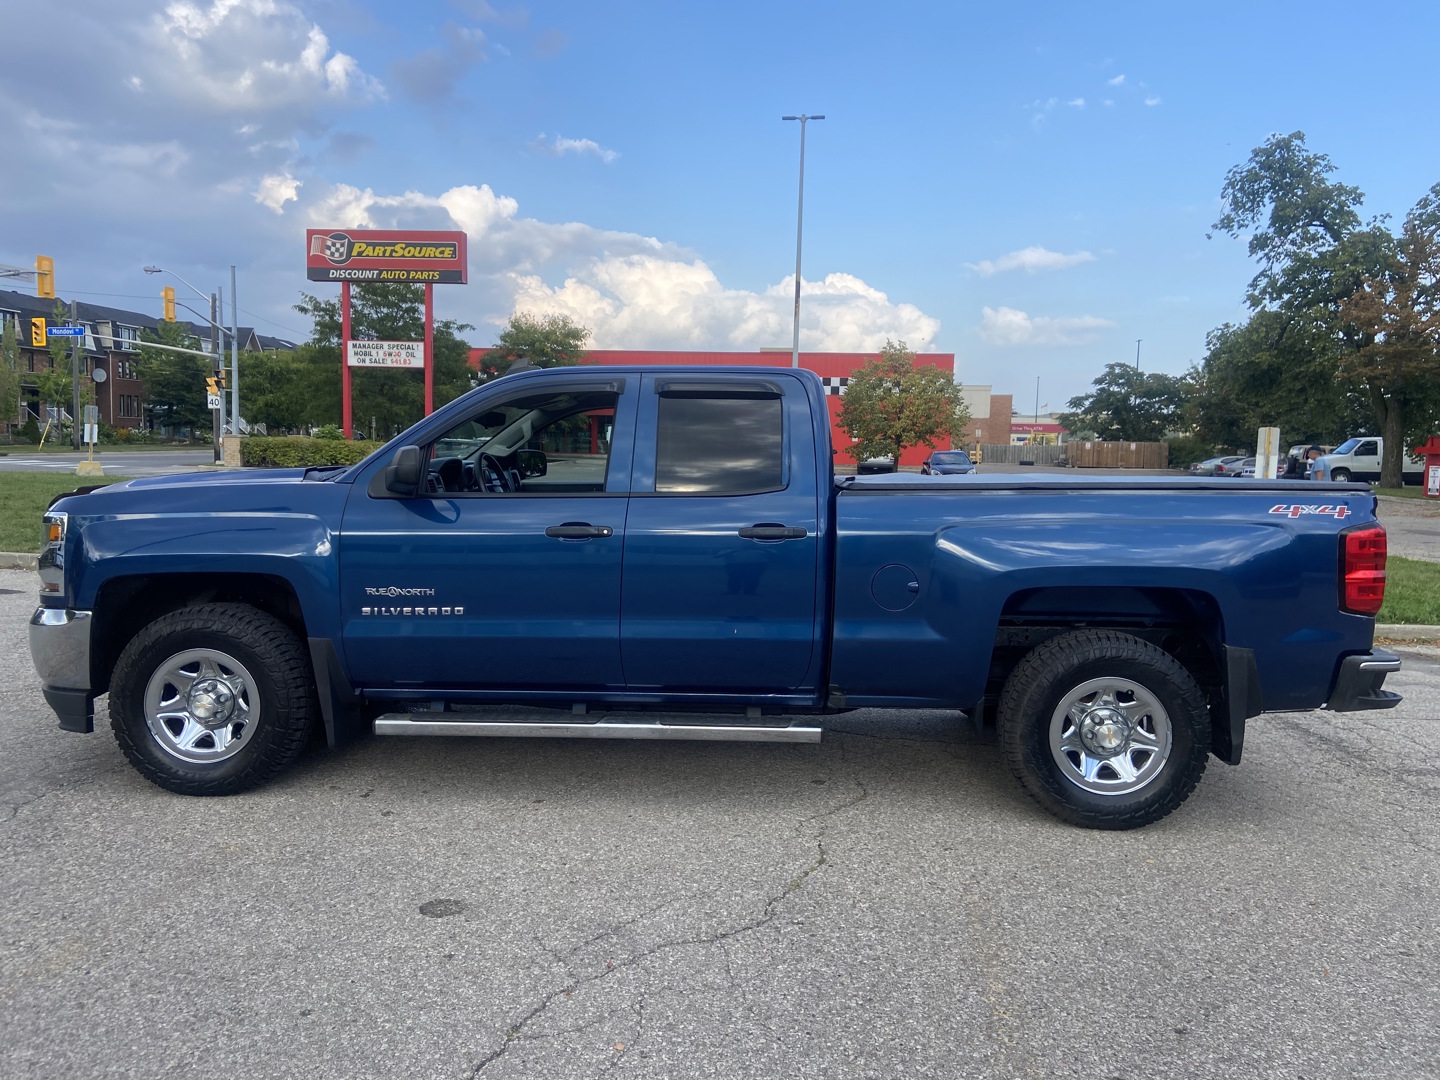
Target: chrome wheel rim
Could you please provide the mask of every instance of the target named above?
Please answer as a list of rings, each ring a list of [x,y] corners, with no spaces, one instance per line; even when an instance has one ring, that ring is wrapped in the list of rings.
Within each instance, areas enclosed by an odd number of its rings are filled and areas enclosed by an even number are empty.
[[[148,729],[161,750],[187,763],[215,763],[232,757],[248,745],[260,713],[258,686],[250,673],[236,658],[216,650],[196,649],[175,654],[158,667],[149,680],[145,692],[144,711]]]
[[[1128,795],[1145,787],[1163,770],[1173,747],[1172,723],[1165,708],[1151,692],[1136,682],[1119,678],[1104,678],[1085,681],[1062,696],[1049,724],[1049,751],[1064,778],[1089,793],[1111,796]]]

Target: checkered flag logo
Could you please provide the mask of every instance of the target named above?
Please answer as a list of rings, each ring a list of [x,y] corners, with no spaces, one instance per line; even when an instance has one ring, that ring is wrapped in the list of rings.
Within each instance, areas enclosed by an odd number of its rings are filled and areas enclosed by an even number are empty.
[[[321,256],[334,263],[341,263],[347,260],[350,244],[350,238],[343,234],[333,234],[329,236],[313,236],[311,243],[311,256]]]
[[[848,377],[822,377],[826,395],[829,396],[844,396],[848,384]]]

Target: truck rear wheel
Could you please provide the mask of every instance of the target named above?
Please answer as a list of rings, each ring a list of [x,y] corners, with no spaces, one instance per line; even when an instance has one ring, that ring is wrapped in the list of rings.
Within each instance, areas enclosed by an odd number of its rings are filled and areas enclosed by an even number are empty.
[[[111,726],[126,757],[148,780],[172,792],[193,795],[224,795],[242,792],[263,784],[291,764],[304,748],[317,704],[309,659],[297,636],[281,621],[245,604],[219,603],[190,607],[163,615],[142,629],[124,649],[113,672],[110,690]]]
[[[1204,695],[1188,671],[1164,650],[1130,635],[1110,630],[1080,630],[1059,635],[1034,648],[1012,670],[1001,696],[996,725],[1007,766],[1031,795],[1046,809],[1068,823],[1099,829],[1132,829],[1162,819],[1184,802],[1203,775],[1210,748],[1210,720]]]

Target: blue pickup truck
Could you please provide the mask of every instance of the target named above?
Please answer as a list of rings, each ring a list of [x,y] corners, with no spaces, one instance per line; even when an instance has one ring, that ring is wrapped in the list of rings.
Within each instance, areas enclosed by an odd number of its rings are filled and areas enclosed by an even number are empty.
[[[811,372],[762,368],[576,368],[511,373],[459,398],[356,466],[140,479],[60,497],[44,516],[40,605],[29,625],[32,657],[62,729],[93,731],[95,698],[108,692],[110,723],[127,758],[152,782],[183,795],[232,794],[260,785],[293,763],[319,724],[332,746],[357,734],[819,741],[827,717],[859,708],[960,710],[996,727],[1005,762],[1041,806],[1072,824],[1113,829],[1136,827],[1166,816],[1189,796],[1212,757],[1239,763],[1247,720],[1265,711],[1385,709],[1400,699],[1381,685],[1400,661],[1371,643],[1384,588],[1386,541],[1366,486],[1154,477],[834,475],[824,388]]]

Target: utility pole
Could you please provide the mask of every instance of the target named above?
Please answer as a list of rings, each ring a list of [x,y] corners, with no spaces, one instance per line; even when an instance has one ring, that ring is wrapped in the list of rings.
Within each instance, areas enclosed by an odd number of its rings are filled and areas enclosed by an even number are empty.
[[[72,424],[72,446],[77,451],[81,449],[81,384],[82,358],[84,351],[84,341],[83,336],[73,338],[72,365],[73,399]],[[78,325],[78,302],[71,300],[70,323]]]
[[[212,373],[223,376],[224,372],[223,355],[220,347],[218,319],[221,313],[221,302],[217,293],[212,293],[210,318],[211,330],[211,351]],[[223,462],[223,451],[224,397],[222,392],[219,396],[220,406],[212,412],[212,425],[214,436],[214,458],[216,465]]]
[[[237,436],[241,435],[240,424],[239,372],[238,365],[238,301],[236,281],[236,267],[232,264],[230,268],[231,282],[231,410],[233,433]]]

